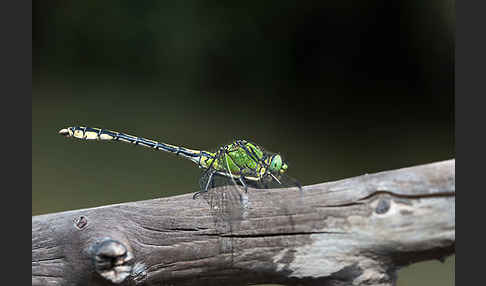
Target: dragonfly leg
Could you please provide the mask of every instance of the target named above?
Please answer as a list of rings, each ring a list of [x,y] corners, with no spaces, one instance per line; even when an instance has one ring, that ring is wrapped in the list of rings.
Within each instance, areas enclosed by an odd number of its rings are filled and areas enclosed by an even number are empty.
[[[239,180],[243,187],[244,187],[245,191],[246,194],[248,190],[248,187],[244,180],[244,177],[242,176],[238,178],[240,179]]]
[[[220,157],[222,149],[221,151],[221,149],[211,158],[213,159],[210,165],[206,168],[205,169],[202,175],[202,177],[206,176],[207,173],[209,173],[209,178],[206,182],[204,187],[202,186],[201,185],[202,190],[198,192],[197,192],[193,195],[193,199],[195,199],[202,193],[207,192],[209,188],[209,184],[211,184],[211,188],[214,188],[214,183],[213,176],[215,172],[213,168],[213,165],[216,160]]]
[[[301,185],[300,182],[299,183],[296,179],[294,182],[299,189],[299,191],[301,191],[302,193],[303,190]]]
[[[213,178],[211,181],[211,188],[215,188],[215,181]]]
[[[204,189],[198,192],[193,195],[193,199],[196,199],[199,195],[203,193],[208,192],[209,187],[210,183],[213,187],[214,183],[213,180],[214,172],[210,172],[209,175],[209,177],[207,181],[205,187],[204,185]]]
[[[268,189],[269,187],[268,183],[264,181],[262,183],[265,189]]]
[[[302,192],[303,190],[301,185],[300,182],[293,178],[290,178],[290,179],[293,183],[295,186],[296,187],[297,187],[300,189],[298,190]]]
[[[290,179],[293,183],[295,186],[296,187],[300,188],[299,189],[299,191],[303,191],[302,187],[299,181],[293,178],[290,178]],[[289,178],[288,176],[287,178]]]

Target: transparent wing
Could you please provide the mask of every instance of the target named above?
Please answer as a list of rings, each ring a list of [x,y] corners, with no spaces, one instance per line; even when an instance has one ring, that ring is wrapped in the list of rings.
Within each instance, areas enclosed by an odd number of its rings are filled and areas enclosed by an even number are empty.
[[[242,182],[238,180],[234,180],[226,176],[216,175],[211,176],[206,172],[200,179],[201,188],[209,184],[209,191],[201,194],[201,197],[206,200],[209,206],[212,214],[223,221],[231,223],[244,219],[250,210],[251,204],[244,186]],[[265,178],[259,181],[246,181],[245,183],[249,189],[253,188],[258,189],[285,188],[292,187],[301,188],[299,183],[294,179],[285,175],[281,175],[277,177],[278,181],[272,177]],[[272,204],[278,204],[278,202],[268,202]]]
[[[257,189],[264,189],[285,188],[290,188],[295,187],[301,189],[300,183],[295,179],[285,174],[276,175],[266,174],[261,180],[255,181],[247,180],[248,186]]]
[[[245,215],[248,206],[247,202],[248,200],[244,188],[228,177],[216,174],[210,175],[210,173],[205,173],[200,181],[200,185],[204,187],[209,184],[209,191],[201,193],[201,197],[206,200],[210,207],[211,213],[225,221],[233,221],[242,219]]]
[[[202,192],[201,196],[207,201],[211,208],[211,212],[226,221],[228,220],[232,221],[240,219],[245,217],[250,205],[246,193],[246,189],[252,188],[259,189],[285,188],[294,187],[301,189],[300,183],[296,180],[285,174],[274,174],[268,173],[258,179],[257,171],[243,166],[238,166],[240,169],[240,174],[253,174],[248,176],[232,176],[229,166],[224,171],[211,169],[211,167],[205,170],[200,180],[200,186],[201,190],[209,190],[206,192]],[[258,162],[268,169],[267,163],[263,160],[274,154],[265,152],[265,156]],[[216,155],[220,159],[224,151],[224,149]],[[220,166],[225,164],[221,160]]]

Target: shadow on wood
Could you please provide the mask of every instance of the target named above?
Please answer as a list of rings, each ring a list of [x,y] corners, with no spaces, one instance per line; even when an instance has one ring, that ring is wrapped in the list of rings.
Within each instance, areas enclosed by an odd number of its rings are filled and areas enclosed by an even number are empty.
[[[215,190],[201,199],[192,200],[193,194],[36,216],[32,217],[32,285],[218,285],[224,283],[239,285],[259,283],[278,283],[292,285],[393,285],[398,268],[415,262],[432,259],[442,259],[455,252],[455,159],[441,162],[396,170],[304,187],[302,191],[295,189],[249,190],[247,194],[234,189]],[[231,196],[237,203],[229,203]]]

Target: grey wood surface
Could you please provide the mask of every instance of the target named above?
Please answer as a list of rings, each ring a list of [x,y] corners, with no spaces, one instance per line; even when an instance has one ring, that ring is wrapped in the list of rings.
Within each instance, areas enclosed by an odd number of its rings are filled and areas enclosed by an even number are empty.
[[[297,188],[262,190],[249,189],[247,194],[234,189],[215,190],[200,199],[192,200],[192,194],[35,216],[32,219],[32,285],[223,285],[243,285],[257,283],[277,283],[289,285],[393,285],[396,279],[396,270],[411,263],[432,259],[441,259],[455,252],[455,159],[441,162],[367,175],[304,187],[301,192]]]

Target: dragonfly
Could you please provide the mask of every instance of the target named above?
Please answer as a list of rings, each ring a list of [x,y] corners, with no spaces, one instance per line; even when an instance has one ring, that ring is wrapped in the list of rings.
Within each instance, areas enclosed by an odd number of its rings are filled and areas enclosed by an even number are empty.
[[[235,140],[229,144],[220,147],[214,152],[190,149],[161,142],[106,129],[77,126],[60,129],[59,134],[71,138],[92,141],[119,141],[141,146],[174,154],[190,160],[204,171],[199,182],[200,190],[193,195],[193,199],[198,198],[201,194],[206,193],[211,189],[224,186],[240,186],[248,193],[248,187],[259,189],[294,187],[302,188],[298,181],[286,175],[288,165],[280,154],[266,151],[260,146],[247,140]]]

